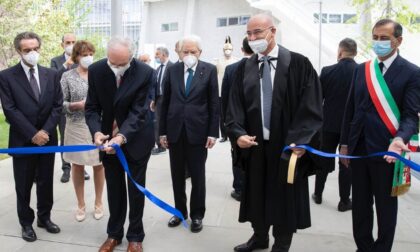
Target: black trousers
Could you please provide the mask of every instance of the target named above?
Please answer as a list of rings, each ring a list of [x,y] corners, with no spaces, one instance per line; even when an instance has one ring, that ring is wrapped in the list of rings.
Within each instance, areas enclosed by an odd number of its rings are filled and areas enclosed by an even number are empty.
[[[122,239],[124,235],[124,227],[127,211],[127,192],[126,188],[128,187],[128,199],[130,208],[129,215],[129,225],[126,237],[129,242],[142,242],[145,236],[142,219],[144,208],[144,194],[139,191],[129,178],[127,178],[128,182],[126,184],[126,174],[116,155],[105,155],[103,159],[103,164],[105,168],[105,174],[108,196],[108,202],[110,215],[107,228],[108,237],[118,240]],[[147,164],[151,154],[150,152],[144,155],[140,160],[132,160],[128,154],[126,156],[130,171],[135,181],[140,185],[145,186]]]
[[[220,119],[219,122],[220,126],[221,136],[223,139],[227,139],[227,132],[226,128],[224,124],[225,111],[223,111],[222,100],[221,96],[220,98],[219,96],[220,115]]]
[[[188,215],[187,204],[187,199],[185,189],[185,167],[188,167],[191,178],[192,187],[191,191],[190,208],[190,215],[191,219],[203,219],[205,214],[205,199],[206,195],[205,174],[205,165],[207,157],[207,149],[205,148],[205,144],[194,145],[189,143],[185,130],[184,128],[178,141],[174,143],[169,143],[169,148],[171,171],[173,190],[174,194],[175,206],[183,215],[186,219]]]
[[[393,177],[394,165],[386,162],[381,158],[374,158],[370,159],[359,159],[351,160],[351,164],[353,171],[352,187],[353,203],[352,207],[353,229],[353,235],[359,252],[369,251],[382,252],[391,251],[393,243],[397,220],[398,204],[397,197],[391,197],[392,183]],[[373,207],[374,201],[376,209],[378,226],[378,236],[375,242],[372,233],[374,217]],[[366,155],[366,151],[363,142],[355,148],[354,155]]]
[[[160,147],[161,149],[159,130],[160,112],[162,104],[162,98],[161,96],[156,98],[154,117],[154,126],[155,142],[159,149]]]
[[[36,184],[37,202],[37,217],[42,221],[50,220],[50,215],[53,204],[53,179],[55,154],[39,154],[37,155],[32,155],[17,157],[13,157],[13,167],[16,193],[17,197],[17,210],[19,221],[22,226],[31,226],[34,220],[34,212],[30,205],[31,191],[36,173],[37,178]]]
[[[64,144],[64,136],[65,132],[66,118],[64,114],[62,114],[60,118],[60,120],[58,126],[60,134],[60,146],[63,146]],[[62,162],[62,169],[63,171],[67,169],[70,170],[71,168],[71,167],[70,163],[66,162],[63,158],[63,153],[60,153]]]
[[[232,163],[233,178],[233,182],[232,186],[236,192],[240,193],[242,190],[243,186],[243,182],[244,172],[241,168],[236,165],[234,160],[233,159],[233,145],[237,143],[231,143],[232,147],[231,149]]]
[[[351,186],[352,171],[351,167],[346,167],[339,161],[339,174],[338,179],[340,200],[345,202],[349,200],[350,196]],[[331,158],[320,158],[320,159],[324,167],[316,172],[315,187],[315,194],[321,196],[323,192],[325,185],[327,179],[328,173],[334,170],[335,163],[335,159]],[[322,132],[321,147],[320,149],[325,152],[335,153],[339,145],[340,137],[339,133],[326,132]]]
[[[286,233],[279,231],[282,229],[277,225],[273,225],[273,229],[272,232],[273,236],[275,239],[275,241],[273,245],[273,252],[285,252],[289,251],[291,244],[293,236],[293,233]],[[257,241],[261,242],[262,244],[267,238],[268,240],[268,234],[270,227],[271,226],[259,226],[252,223],[252,227],[254,231],[254,235]]]

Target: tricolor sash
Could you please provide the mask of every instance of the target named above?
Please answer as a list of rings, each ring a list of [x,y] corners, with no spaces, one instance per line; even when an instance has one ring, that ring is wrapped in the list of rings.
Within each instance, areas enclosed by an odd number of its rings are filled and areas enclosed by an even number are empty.
[[[381,119],[393,137],[395,136],[399,127],[400,117],[400,111],[391,93],[379,67],[378,60],[376,59],[365,63],[365,73],[367,86],[369,93],[371,99]],[[391,195],[396,196],[401,195],[408,191],[411,183],[410,168],[399,161],[396,161],[394,168],[394,175]],[[413,137],[412,141],[416,141],[418,147],[418,140]],[[408,158],[406,153],[402,153],[402,156]]]

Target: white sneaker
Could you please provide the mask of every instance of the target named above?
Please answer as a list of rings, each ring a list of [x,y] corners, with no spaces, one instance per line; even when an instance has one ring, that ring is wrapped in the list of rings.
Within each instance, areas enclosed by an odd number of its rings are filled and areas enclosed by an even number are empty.
[[[94,214],[94,218],[97,220],[100,220],[104,215],[104,213],[103,206],[95,206]]]
[[[85,221],[86,215],[85,207],[82,208],[79,208],[77,209],[75,217],[78,222],[82,222],[84,219]]]

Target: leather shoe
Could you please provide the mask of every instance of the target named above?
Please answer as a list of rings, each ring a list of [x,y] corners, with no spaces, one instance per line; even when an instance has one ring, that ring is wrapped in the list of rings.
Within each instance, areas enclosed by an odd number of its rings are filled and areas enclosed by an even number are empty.
[[[341,199],[338,205],[338,211],[343,212],[347,211],[352,209],[352,202],[350,199],[346,201],[341,201]]]
[[[41,228],[45,228],[47,232],[52,233],[58,233],[60,232],[60,228],[54,223],[50,220],[42,221],[38,219],[37,224],[37,226]]]
[[[112,252],[117,245],[121,244],[121,240],[111,239],[113,238],[107,238],[107,239],[101,246],[99,250],[99,252]]]
[[[89,180],[90,179],[90,175],[85,171],[84,172],[84,180]]]
[[[22,237],[25,241],[29,242],[33,242],[37,240],[37,237],[35,232],[32,226],[22,226]]]
[[[179,225],[181,225],[179,224],[183,221],[181,219],[176,216],[172,216],[168,223],[168,227],[175,227]]]
[[[263,241],[261,241],[257,240],[256,236],[254,234],[246,243],[238,245],[239,246],[234,247],[234,251],[237,252],[251,252],[256,249],[264,249],[268,248],[269,244],[269,240],[268,237]]]
[[[143,252],[142,243],[140,242],[129,242],[129,244],[127,248],[127,252]]]
[[[241,192],[237,192],[236,190],[233,190],[230,195],[231,195],[231,197],[238,201],[241,201]]]
[[[191,227],[191,232],[196,233],[200,232],[203,228],[202,221],[201,219],[192,219],[191,225],[190,229]]]
[[[312,193],[312,198],[316,204],[321,204],[322,202],[322,197],[321,195],[317,195],[314,193],[313,195]]]
[[[65,183],[69,182],[70,176],[70,169],[63,169],[63,173],[61,179],[59,180],[63,183]]]

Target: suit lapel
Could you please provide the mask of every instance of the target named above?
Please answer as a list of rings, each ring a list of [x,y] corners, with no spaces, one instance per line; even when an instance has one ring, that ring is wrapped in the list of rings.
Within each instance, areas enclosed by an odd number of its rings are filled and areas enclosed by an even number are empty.
[[[40,93],[40,102],[42,101],[45,96],[46,90],[47,90],[48,78],[47,71],[45,71],[42,67],[38,66],[39,83],[41,92]]]
[[[255,105],[258,107],[258,111],[262,112],[261,111],[261,90],[260,75],[259,68],[258,55],[253,55],[250,59],[246,61],[245,66],[244,73],[245,71],[244,78],[244,90],[251,90],[250,94],[252,94],[252,97],[248,95],[245,94],[245,96],[257,101]]]
[[[277,102],[279,103],[280,107],[281,108],[283,104],[285,99],[284,99],[287,88],[287,84],[288,72],[291,59],[291,56],[290,51],[283,47],[279,45],[279,49],[276,70],[273,85],[273,98],[274,99],[279,99]],[[273,102],[273,103],[277,101],[273,100]],[[277,94],[278,91],[278,96],[274,94]]]
[[[189,95],[190,96],[196,86],[200,83],[205,71],[205,66],[199,61],[198,61],[195,73],[194,74],[190,88]]]
[[[179,76],[175,79],[178,80],[178,84],[179,92],[185,97],[186,97],[185,92],[185,81],[187,81],[183,78],[185,78],[184,65],[184,63],[179,63],[177,67],[180,68],[175,72],[177,73],[181,76]]]
[[[392,63],[389,68],[386,72],[384,76],[385,82],[386,80],[387,85],[391,85],[391,84],[396,77],[402,72],[401,69],[401,57],[398,55]]]
[[[22,66],[21,66],[19,62],[17,66],[16,64],[15,73],[14,71],[15,78],[19,84],[20,85],[21,85],[28,94],[36,103],[37,101],[37,100],[31,87],[28,79],[25,72],[24,71]]]

